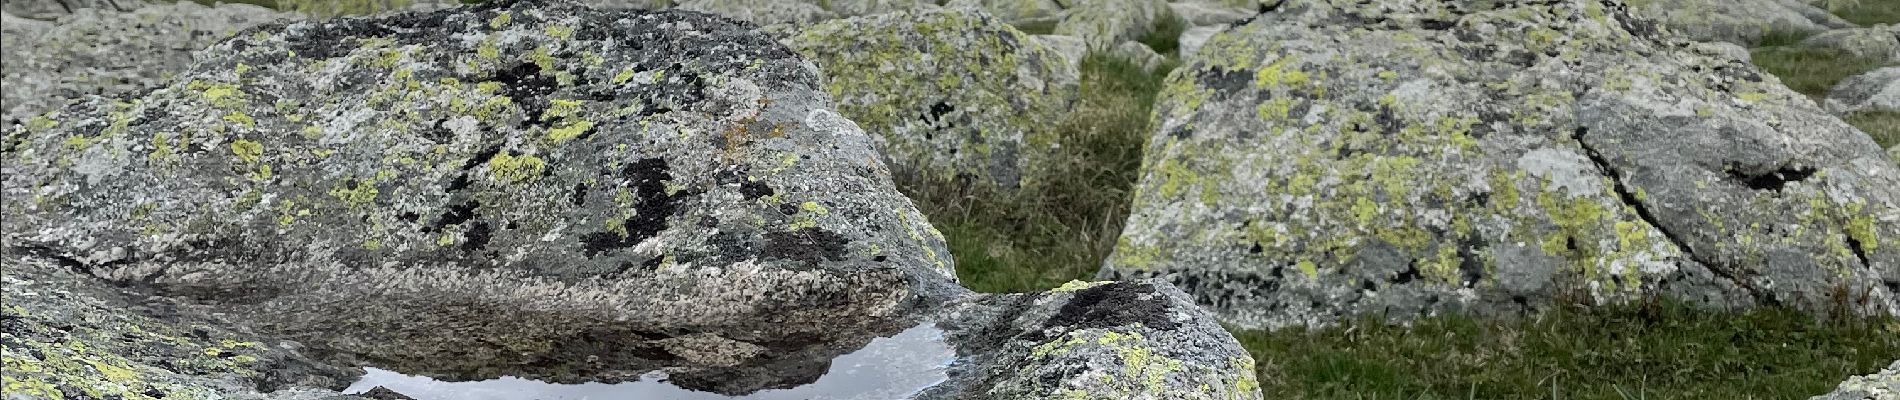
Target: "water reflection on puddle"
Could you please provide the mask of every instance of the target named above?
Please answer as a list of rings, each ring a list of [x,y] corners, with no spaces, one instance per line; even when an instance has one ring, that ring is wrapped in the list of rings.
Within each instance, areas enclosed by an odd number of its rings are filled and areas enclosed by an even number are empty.
[[[804,400],[813,399],[868,400],[903,399],[947,379],[946,369],[955,357],[954,351],[944,342],[943,332],[927,322],[890,337],[874,339],[863,348],[835,358],[828,371],[815,382],[788,389],[772,389],[739,396],[732,396],[682,389],[664,380],[664,374],[652,373],[635,382],[614,383],[556,384],[512,377],[472,382],[441,382],[427,377],[403,375],[395,372],[373,368],[360,380],[343,392],[360,394],[379,385],[419,400],[643,400],[650,399],[681,400]]]

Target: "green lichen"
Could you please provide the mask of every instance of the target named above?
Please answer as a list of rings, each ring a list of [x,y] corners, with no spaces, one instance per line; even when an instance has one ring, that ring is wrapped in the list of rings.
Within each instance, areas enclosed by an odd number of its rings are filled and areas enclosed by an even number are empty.
[[[546,166],[545,161],[533,155],[525,155],[517,156],[506,154],[499,154],[489,160],[487,164],[494,180],[506,183],[518,183],[531,182],[539,179]]]

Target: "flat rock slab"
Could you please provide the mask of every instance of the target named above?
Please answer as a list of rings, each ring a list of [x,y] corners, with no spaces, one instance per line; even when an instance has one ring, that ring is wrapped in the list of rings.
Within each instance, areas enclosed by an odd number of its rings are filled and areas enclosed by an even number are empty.
[[[1811,398],[1810,400],[1873,400],[1890,399],[1900,395],[1900,360],[1880,371],[1866,375],[1851,377],[1844,381],[1832,392]]]
[[[1781,303],[1819,312],[1844,304],[1861,314],[1900,314],[1900,170],[1869,138],[1741,60],[1697,50],[1612,1],[1577,0],[1515,4],[1423,2],[1376,6],[1293,0],[1251,23],[1216,35],[1169,79],[1157,107],[1158,129],[1151,139],[1129,222],[1104,272],[1109,277],[1167,275],[1229,323],[1255,328],[1323,324],[1370,314],[1400,320],[1446,312],[1509,316],[1539,310],[1555,302],[1614,303],[1661,295],[1720,310]]]

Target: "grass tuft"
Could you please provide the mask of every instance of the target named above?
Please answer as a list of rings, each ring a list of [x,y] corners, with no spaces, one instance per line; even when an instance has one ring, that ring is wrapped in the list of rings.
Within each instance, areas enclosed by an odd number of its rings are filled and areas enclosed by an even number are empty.
[[[1822,98],[1841,80],[1882,67],[1881,61],[1854,57],[1832,49],[1811,48],[1794,45],[1754,48],[1751,53],[1754,64],[1763,70],[1776,76],[1791,89],[1817,99]]]
[[[1846,122],[1860,129],[1869,135],[1883,149],[1900,145],[1900,112],[1890,111],[1863,111],[1848,115],[1844,118]]]
[[[1822,6],[1843,19],[1861,26],[1871,26],[1879,24],[1891,24],[1900,23],[1900,0],[1822,0]]]
[[[1534,320],[1491,322],[1456,316],[1433,317],[1403,328],[1368,320],[1350,327],[1315,330],[1243,331],[1235,333],[1257,361],[1266,398],[1335,399],[1535,399],[1802,399],[1827,392],[1846,377],[1872,372],[1900,357],[1900,321],[1885,319],[1827,323],[1791,309],[1761,309],[1735,315],[1695,311],[1683,305],[1655,305],[1558,309]]]
[[[899,187],[912,198],[947,239],[957,263],[958,276],[968,288],[984,292],[1028,292],[1056,287],[1070,280],[1092,278],[1120,234],[1148,135],[1150,112],[1168,65],[1150,75],[1133,62],[1101,54],[1090,54],[1081,63],[1080,98],[1069,116],[1055,124],[1058,146],[1051,160],[1059,160],[1045,171],[1027,171],[1039,175],[1044,184],[1013,193],[973,190],[955,182],[899,181]]]

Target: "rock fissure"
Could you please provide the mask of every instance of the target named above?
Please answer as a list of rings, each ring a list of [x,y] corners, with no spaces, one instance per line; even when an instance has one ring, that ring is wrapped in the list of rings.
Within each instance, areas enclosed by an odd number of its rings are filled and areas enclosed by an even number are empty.
[[[1697,254],[1695,250],[1684,238],[1661,223],[1649,208],[1624,181],[1622,171],[1614,166],[1606,156],[1592,146],[1585,138],[1588,133],[1588,128],[1578,127],[1572,133],[1572,137],[1595,167],[1611,180],[1613,189],[1617,194],[1620,202],[1631,207],[1644,223],[1656,229],[1676,248],[1693,261],[1703,265],[1711,272],[1737,285],[1758,301],[1767,300],[1772,301],[1772,297],[1766,297],[1750,282],[1729,269],[1726,265],[1717,263]]]

